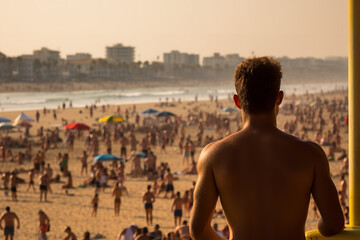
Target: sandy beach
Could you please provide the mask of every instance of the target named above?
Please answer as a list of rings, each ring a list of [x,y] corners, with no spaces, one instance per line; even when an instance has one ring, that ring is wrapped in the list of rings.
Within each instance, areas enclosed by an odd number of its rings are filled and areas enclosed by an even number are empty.
[[[56,109],[57,119],[55,120],[51,111],[45,115],[40,109],[40,122],[34,122],[30,132],[34,154],[41,148],[37,143],[41,140],[37,135],[38,129],[43,126],[44,130],[59,127],[63,142],[59,143],[57,148],[46,150],[46,163],[50,163],[55,175],[60,173],[58,161],[58,153],[68,153],[70,158],[69,163],[69,169],[72,174],[74,188],[68,190],[67,195],[61,187],[67,179],[61,176],[61,183],[50,184],[53,192],[48,195],[48,202],[39,202],[39,184],[38,177],[35,178],[36,193],[31,189],[27,191],[28,174],[24,172],[17,175],[27,183],[18,185],[18,202],[11,201],[11,191],[0,189],[0,210],[3,211],[7,205],[19,216],[21,223],[21,228],[15,232],[15,239],[38,239],[38,217],[37,212],[41,209],[48,215],[51,221],[51,230],[47,234],[50,239],[60,239],[65,237],[64,231],[66,226],[70,226],[79,239],[85,231],[90,231],[92,238],[97,234],[101,234],[107,239],[115,239],[119,232],[134,223],[141,227],[146,226],[145,213],[142,200],[142,195],[151,182],[144,177],[130,177],[130,162],[125,163],[125,170],[126,178],[124,184],[129,192],[129,196],[122,196],[120,217],[114,216],[112,188],[107,188],[98,195],[100,199],[98,213],[96,218],[90,216],[92,209],[91,200],[94,194],[94,187],[80,187],[89,176],[80,175],[81,163],[78,158],[82,153],[88,131],[84,131],[83,136],[75,139],[74,150],[68,149],[65,142],[66,137],[62,119],[69,123],[76,122],[84,123],[95,129],[101,127],[96,119],[112,114],[116,114],[118,105],[110,105],[103,108],[99,106],[95,109],[92,119],[89,114],[89,110],[84,108],[76,108]],[[162,106],[158,103],[136,104],[137,113],[149,108],[153,108],[162,111],[170,111],[185,120],[190,112],[198,115],[199,111],[220,114],[220,107],[235,107],[230,100],[219,100],[218,108],[213,101],[169,102],[168,106]],[[173,214],[171,210],[172,199],[163,199],[162,194],[154,203],[154,225],[148,227],[152,232],[155,224],[159,224],[162,231],[166,233],[174,230]],[[160,146],[152,148],[157,158],[157,166],[162,162],[168,162],[172,172],[180,172],[186,167],[182,163],[182,157],[178,147],[179,137],[176,137],[173,146],[166,146],[166,153],[162,152]],[[285,96],[285,103],[301,101],[307,101],[311,102],[317,98],[323,99],[344,99],[347,93],[342,91],[332,93],[296,96]],[[174,175],[178,178],[174,181],[175,191],[183,192],[191,187],[193,181],[197,180],[197,175]],[[29,170],[33,166],[31,161],[25,161],[21,166],[16,162],[0,162],[0,171]],[[330,165],[332,176],[338,189],[340,186],[340,171],[343,161],[331,161]],[[288,114],[281,110],[278,119],[278,127],[282,130],[286,121],[294,120],[294,115]],[[347,131],[346,126],[340,127],[341,147],[347,151],[348,146]],[[317,225],[310,205],[308,218],[305,226],[306,230],[315,229]],[[233,134],[237,129],[235,120],[237,113],[223,113],[223,116],[230,118],[230,129]],[[197,125],[186,125],[185,130],[185,136],[191,135],[191,139],[196,140]],[[2,137],[7,135],[15,139],[25,134],[23,128],[21,132],[14,130],[7,134],[1,131]],[[332,128],[329,112],[324,111],[323,116],[326,122],[324,131],[326,132]],[[219,216],[213,219],[213,223],[218,223],[220,230],[226,226],[226,221],[224,217]],[[19,115],[20,111],[14,112],[1,112],[0,116],[9,118],[13,120]],[[120,156],[120,142],[112,142],[113,155]],[[131,114],[134,105],[120,105],[120,114],[124,116],[126,108]],[[205,127],[204,135],[215,135],[214,127]],[[99,154],[106,154],[106,145],[101,140]],[[25,148],[12,148],[12,153],[15,157],[19,151],[25,151]],[[36,110],[23,112],[27,115],[35,119]],[[203,146],[196,147],[195,158],[196,162]],[[140,140],[144,136],[143,132],[135,131],[136,138]],[[313,140],[315,131],[308,131],[308,139]],[[136,115],[130,115],[129,122],[134,124]],[[298,124],[296,132],[301,133],[302,124]],[[335,152],[335,158],[341,155],[341,152]],[[328,153],[328,146],[324,146],[324,151]],[[114,180],[109,180],[108,184],[112,186]],[[222,208],[219,200],[216,208]],[[144,117],[140,116],[140,126]],[[103,165],[110,167],[110,162]],[[345,111],[338,114],[347,115]],[[190,220],[186,216],[184,220]],[[0,237],[4,237],[2,231]],[[90,162],[93,157],[89,157]]]

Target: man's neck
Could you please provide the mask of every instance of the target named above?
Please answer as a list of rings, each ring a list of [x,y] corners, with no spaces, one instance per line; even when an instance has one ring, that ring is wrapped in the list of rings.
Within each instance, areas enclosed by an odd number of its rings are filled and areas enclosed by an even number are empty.
[[[262,130],[277,128],[276,115],[275,113],[258,114],[254,115],[255,114],[249,114],[242,112],[243,129],[249,128],[250,129],[264,129]]]

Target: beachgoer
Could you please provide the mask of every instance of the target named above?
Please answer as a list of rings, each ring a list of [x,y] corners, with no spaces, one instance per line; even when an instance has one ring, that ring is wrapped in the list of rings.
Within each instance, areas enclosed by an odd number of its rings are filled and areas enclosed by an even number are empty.
[[[35,173],[34,169],[31,169],[28,174],[29,176],[29,182],[28,187],[26,191],[28,191],[32,185],[32,187],[34,192],[36,191],[34,185],[34,179]]]
[[[95,216],[97,216],[97,212],[99,201],[98,193],[95,193],[94,197],[93,197],[91,202],[93,206],[93,210],[91,216],[97,217]]]
[[[141,232],[141,234],[137,235],[134,240],[149,240],[151,239],[148,233],[148,231],[147,227],[144,227]]]
[[[50,190],[49,187],[50,184],[48,183],[50,182],[48,178],[47,173],[46,175],[45,173],[41,175],[39,179],[40,181],[40,187],[39,185],[40,193],[40,201],[41,203],[42,199],[44,195],[44,200],[47,201],[47,191]]]
[[[175,237],[177,237],[182,240],[191,240],[190,232],[189,229],[189,225],[188,227],[187,222],[185,219],[182,223],[182,225],[177,226],[174,232],[175,233]]]
[[[66,227],[65,231],[67,234],[67,236],[62,240],[77,240],[77,239],[76,235],[72,232],[71,228],[69,226],[67,227]]]
[[[156,224],[154,228],[154,231],[150,233],[150,237],[151,237],[156,240],[161,240],[163,235],[161,230],[160,229],[160,225],[158,224]]]
[[[16,189],[17,183],[17,176],[16,171],[13,171],[10,176],[10,184],[11,188],[12,198],[13,201],[17,201],[17,187]]]
[[[311,194],[312,194],[322,217],[318,223],[318,229],[323,236],[330,236],[341,232],[344,227],[344,217],[338,198],[336,189],[330,175],[328,160],[323,150],[316,143],[304,141],[280,131],[276,126],[276,117],[283,98],[283,92],[279,90],[282,76],[280,62],[267,57],[247,59],[237,67],[235,74],[235,84],[237,93],[233,98],[236,105],[241,111],[243,122],[243,129],[221,140],[208,145],[203,149],[198,162],[198,168],[199,176],[195,191],[190,228],[191,234],[194,239],[221,239],[210,225],[213,211],[220,196],[225,215],[232,231],[231,239],[304,239],[304,228]],[[261,218],[261,231],[258,229]]]
[[[121,199],[122,194],[122,190],[119,183],[116,183],[114,190],[113,188],[112,196],[115,197],[114,202],[114,206],[115,216],[119,216],[120,211]]]
[[[165,189],[165,194],[164,198],[168,198],[167,197],[168,192],[171,192],[171,198],[174,198],[175,194],[174,196],[174,188],[173,181],[174,179],[172,174],[170,168],[167,168],[167,172],[164,177]]]
[[[17,228],[20,229],[20,221],[16,213],[10,211],[10,207],[8,205],[5,209],[6,211],[1,214],[0,219],[0,227],[1,231],[3,229],[2,224],[3,220],[5,222],[4,231],[5,240],[8,240],[10,236],[10,240],[13,240],[14,238],[15,226],[15,219],[17,222]]]
[[[176,226],[180,225],[183,211],[184,200],[180,197],[180,192],[177,192],[176,195],[175,199],[174,199],[171,207],[171,211],[173,211],[174,215],[174,220],[175,226]]]
[[[147,190],[143,195],[143,201],[145,205],[145,209],[146,219],[148,225],[152,225],[152,218],[153,220],[152,214],[153,208],[153,204],[155,201],[155,197],[154,193],[150,191],[151,189],[151,185],[149,185],[147,186]]]
[[[50,220],[49,218],[44,211],[41,210],[40,209],[38,213],[39,217],[39,240],[47,240],[46,232],[50,231]]]
[[[118,235],[118,240],[120,240],[122,236],[124,236],[123,240],[132,240],[134,239],[134,235],[136,232],[138,228],[136,224],[132,224],[130,227],[126,228],[120,233]]]

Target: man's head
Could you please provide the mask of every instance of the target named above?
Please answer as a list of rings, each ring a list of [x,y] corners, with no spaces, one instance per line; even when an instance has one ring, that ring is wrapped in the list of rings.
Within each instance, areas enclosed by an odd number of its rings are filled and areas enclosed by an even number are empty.
[[[10,212],[10,207],[8,206],[4,209],[8,212]]]
[[[274,109],[275,105],[279,105],[282,99],[283,93],[282,91],[279,92],[282,75],[281,66],[279,62],[269,57],[254,57],[256,58],[251,58],[244,61],[238,65],[235,71],[234,79],[237,95],[234,95],[235,104],[245,112],[245,113],[254,115],[271,113]]]
[[[147,188],[148,192],[151,188],[151,185],[148,185]]]

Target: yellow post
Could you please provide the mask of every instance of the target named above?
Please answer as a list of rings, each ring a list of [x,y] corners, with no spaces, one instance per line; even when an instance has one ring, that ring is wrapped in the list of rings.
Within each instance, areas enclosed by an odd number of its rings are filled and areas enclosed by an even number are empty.
[[[317,231],[310,231],[306,233],[306,240],[316,240],[329,239],[335,240],[352,239],[360,239],[360,0],[349,0],[349,45],[348,68],[348,83],[349,105],[349,200],[350,224],[341,234],[328,238],[324,237]]]
[[[349,62],[348,66],[349,80],[348,84],[349,94],[349,199],[350,221],[350,226],[360,226],[360,0],[349,0]]]

